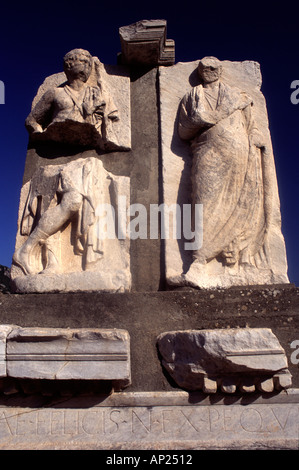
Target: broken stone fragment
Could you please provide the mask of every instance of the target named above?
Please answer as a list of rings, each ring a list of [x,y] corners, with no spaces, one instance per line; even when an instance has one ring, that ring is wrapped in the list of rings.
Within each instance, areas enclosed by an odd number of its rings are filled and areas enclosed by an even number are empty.
[[[72,379],[77,380],[99,380],[112,381],[114,388],[118,390],[127,386],[131,383],[130,370],[130,348],[129,335],[126,330],[114,329],[82,329],[38,328],[22,328],[14,327],[6,339],[6,358],[7,376],[16,378],[29,379],[66,380]]]
[[[124,64],[153,66],[162,65],[166,66],[173,65],[175,61],[175,44],[173,40],[166,38],[166,32],[167,24],[166,20],[160,19],[154,20],[142,20],[130,25],[119,28],[119,32],[122,52],[121,57],[121,62]]]
[[[7,375],[6,360],[6,347],[7,337],[14,327],[12,326],[14,325],[0,325],[0,377],[6,377]]]
[[[219,389],[225,393],[234,393],[238,390],[244,394],[258,390],[264,393],[271,393],[274,389],[280,390],[291,386],[291,375],[288,370],[287,358],[284,350],[271,330],[266,328],[241,328],[239,329],[193,330],[167,332],[160,335],[157,340],[158,348],[162,358],[162,364],[178,386],[188,390],[201,390],[205,393],[214,393]]]

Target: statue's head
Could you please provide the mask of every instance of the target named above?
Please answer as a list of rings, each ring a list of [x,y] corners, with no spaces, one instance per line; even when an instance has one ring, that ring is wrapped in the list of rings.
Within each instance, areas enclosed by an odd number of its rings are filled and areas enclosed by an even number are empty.
[[[210,83],[219,80],[221,76],[222,71],[222,67],[221,63],[217,58],[210,56],[204,58],[199,62],[198,67],[198,72],[201,79],[206,83]]]
[[[92,67],[92,58],[91,54],[87,51],[82,49],[73,49],[64,56],[64,71],[69,81],[76,79],[79,79],[86,83],[91,73]]]

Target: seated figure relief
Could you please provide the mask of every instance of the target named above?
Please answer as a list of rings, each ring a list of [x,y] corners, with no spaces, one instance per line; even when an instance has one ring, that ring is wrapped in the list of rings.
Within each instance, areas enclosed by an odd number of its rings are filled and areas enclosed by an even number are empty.
[[[129,243],[125,240],[119,241],[116,236],[110,239],[103,231],[101,223],[106,205],[116,210],[119,196],[124,196],[129,205],[129,178],[106,170],[100,155],[117,151],[121,159],[122,151],[130,149],[130,119],[126,119],[130,113],[130,78],[118,68],[106,68],[99,60],[83,49],[74,49],[64,56],[64,73],[49,76],[40,88],[26,123],[32,143],[41,142],[50,147],[53,142],[61,148],[61,144],[70,144],[77,152],[67,151],[56,160],[43,158],[42,164],[38,163],[21,191],[17,238],[12,268],[12,277],[16,290],[22,292],[36,292],[82,290],[130,290]],[[81,145],[89,147],[82,151]],[[120,106],[115,106],[114,97]]]
[[[49,88],[35,105],[26,120],[26,127],[33,140],[46,140],[97,147],[106,150],[118,149],[119,143],[114,131],[114,125],[120,119],[118,110],[111,96],[105,88],[101,74],[101,63],[97,57],[92,57],[90,53],[82,49],[74,49],[66,54],[64,58],[64,72],[67,80],[58,86]]]

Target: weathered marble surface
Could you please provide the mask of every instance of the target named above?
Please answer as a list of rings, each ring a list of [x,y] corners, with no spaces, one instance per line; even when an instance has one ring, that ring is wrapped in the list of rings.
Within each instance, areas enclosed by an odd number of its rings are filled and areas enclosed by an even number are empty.
[[[127,330],[115,329],[96,329],[86,328],[82,329],[44,328],[23,328],[16,326],[5,325],[1,327],[2,336],[1,349],[5,370],[2,375],[22,379],[73,380],[100,380],[111,381],[116,389],[124,388],[130,384],[131,380],[130,355],[130,338]]]
[[[259,64],[251,61],[238,62],[222,61],[222,74],[221,79],[224,85],[234,87],[244,92],[252,98],[254,104],[251,109],[257,129],[262,136],[267,149],[267,154],[259,158],[264,158],[265,166],[262,172],[262,189],[264,196],[264,208],[271,214],[267,222],[266,247],[262,248],[264,260],[245,263],[238,262],[233,264],[225,263],[221,257],[213,257],[197,269],[190,269],[193,259],[191,249],[187,250],[185,243],[191,241],[186,238],[177,239],[170,237],[165,240],[166,277],[169,285],[189,285],[202,288],[227,287],[234,285],[247,285],[288,283],[285,245],[281,230],[281,216],[274,161],[265,100],[260,90],[261,84],[261,76]],[[196,89],[200,82],[197,71],[198,61],[184,63],[178,63],[173,66],[159,68],[161,120],[162,156],[163,168],[163,202],[168,205],[177,204],[182,208],[184,204],[192,204],[192,154],[189,141],[181,138],[178,133],[181,102],[186,93]],[[213,210],[202,217],[204,222],[208,218],[213,218]],[[203,225],[203,243],[205,243],[205,225]],[[210,163],[212,171],[214,159]],[[244,204],[248,204],[249,200],[245,199]],[[204,181],[209,181],[209,174]],[[220,164],[218,170],[222,172]],[[230,148],[225,148],[228,153]],[[221,222],[217,228],[221,228]],[[217,213],[221,214],[220,208]]]
[[[279,390],[291,387],[291,376],[288,369],[288,363],[286,355],[278,340],[269,328],[239,328],[237,329],[195,330],[176,331],[163,333],[157,339],[158,348],[162,358],[162,364],[170,375],[180,387],[189,390],[201,390],[206,393],[217,393],[217,386],[224,392],[234,394],[237,390],[246,393],[255,391],[256,388],[263,392],[271,392],[275,389]]]
[[[13,325],[0,325],[0,377],[6,377],[7,375],[6,348],[7,341],[7,337],[9,334],[13,329]]]
[[[91,291],[97,290],[114,292],[130,290],[131,282],[129,247],[129,241],[125,223],[121,221],[130,204],[130,181],[128,177],[116,176],[105,170],[102,161],[93,157],[76,159],[66,164],[45,166],[37,169],[30,182],[23,186],[20,199],[17,238],[11,274],[15,292],[48,292]]]
[[[98,148],[105,151],[126,150],[131,149],[130,108],[130,79],[127,71],[123,68],[105,65],[96,57],[92,57],[89,52],[81,49],[76,49],[67,53],[64,59],[64,72],[54,74],[46,78],[42,85],[40,86],[32,104],[32,110],[26,120],[26,125],[32,142],[42,142],[53,141],[66,144],[86,146],[90,148]]]
[[[167,24],[166,20],[160,19],[155,20],[142,20],[133,24],[119,28],[119,32],[122,52],[121,57],[121,61],[125,64],[149,66],[162,65],[172,65],[175,60],[175,46],[174,41],[166,38],[166,28]]]
[[[3,451],[7,449],[74,450],[112,450],[140,449],[157,450],[244,449],[298,449],[299,396],[297,388],[266,399],[257,396],[246,401],[238,398],[231,401],[218,394],[213,402],[199,394],[190,394],[183,392],[129,393],[125,392],[112,394],[108,397],[81,397],[59,401],[23,399],[20,403],[15,399],[0,399],[0,447]]]

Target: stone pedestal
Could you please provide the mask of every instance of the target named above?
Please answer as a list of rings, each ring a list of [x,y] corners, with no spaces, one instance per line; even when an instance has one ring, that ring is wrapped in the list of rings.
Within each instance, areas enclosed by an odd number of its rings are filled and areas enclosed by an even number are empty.
[[[38,329],[40,324],[49,329],[66,328],[77,329],[117,328],[121,325],[129,333],[131,349],[130,353],[131,383],[123,392],[113,392],[113,384],[107,380],[61,380],[35,379],[8,377],[0,380],[1,406],[0,449],[72,449],[135,450],[248,449],[297,449],[299,444],[298,425],[299,395],[298,353],[296,349],[299,317],[299,290],[291,285],[278,285],[200,291],[192,289],[159,292],[106,294],[102,293],[30,294],[0,294],[0,322],[4,325],[11,322],[25,329]],[[189,392],[180,387],[165,370],[156,345],[160,334],[173,330],[191,329],[212,330],[228,332],[232,329],[261,328],[271,329],[284,351],[292,381],[292,387],[280,391],[276,389],[271,393],[257,389],[244,393],[219,390],[215,393]]]
[[[200,161],[200,142],[183,141],[178,132],[180,102],[189,91],[192,103],[205,94],[196,72],[198,61],[174,65],[174,42],[166,37],[166,20],[144,21],[119,29],[122,52],[117,66],[105,66],[86,51],[74,50],[67,54],[65,71],[49,77],[40,88],[37,98],[50,90],[38,108],[34,108],[25,122],[30,133],[21,197],[16,250],[11,271],[12,285],[0,291],[0,449],[115,450],[188,450],[192,461],[192,449],[297,449],[299,442],[299,372],[298,368],[299,290],[288,282],[285,247],[280,225],[279,199],[265,101],[260,91],[261,79],[259,65],[253,62],[223,62],[223,84],[218,88],[224,109],[206,113],[202,105],[185,117],[188,126],[205,125],[210,128],[212,171],[207,173],[208,191],[215,179],[221,183],[213,157],[222,157],[213,144],[213,136],[227,138],[226,166],[233,169],[230,152],[239,146],[235,134],[242,136],[243,147],[234,162],[241,162],[231,207],[229,190],[223,208],[232,207],[233,216],[222,220],[225,228],[218,251],[210,258],[198,257],[195,267],[191,216],[184,237],[173,236],[174,219],[194,197],[191,186],[202,178],[195,163]],[[126,196],[124,211],[130,222],[127,237],[99,242],[99,204],[110,203],[117,210],[118,197]],[[42,120],[43,110],[53,97],[60,106],[58,122]],[[259,142],[249,123],[247,106],[254,104],[263,142]],[[72,88],[70,70],[85,73],[87,81]],[[193,169],[191,163],[191,149],[198,146]],[[223,168],[228,188],[234,179],[234,170],[228,178]],[[154,228],[150,217],[161,214]],[[217,102],[213,90],[206,101]],[[145,216],[142,227],[137,216],[141,211]],[[119,233],[121,216],[115,223]]]

